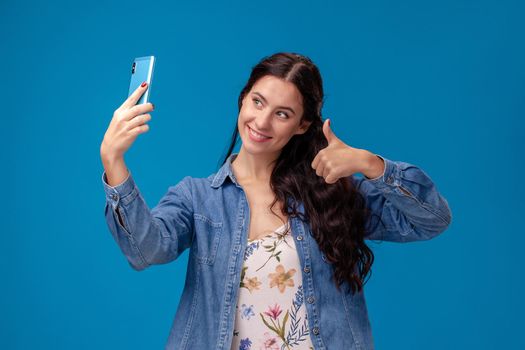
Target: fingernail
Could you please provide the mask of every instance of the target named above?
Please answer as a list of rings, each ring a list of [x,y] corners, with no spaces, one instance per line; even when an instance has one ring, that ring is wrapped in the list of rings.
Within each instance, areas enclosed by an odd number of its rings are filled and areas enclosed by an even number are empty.
[[[154,110],[155,108],[155,106],[152,102],[152,106]]]
[[[141,85],[141,87],[145,87],[147,84],[147,83],[145,80]]]

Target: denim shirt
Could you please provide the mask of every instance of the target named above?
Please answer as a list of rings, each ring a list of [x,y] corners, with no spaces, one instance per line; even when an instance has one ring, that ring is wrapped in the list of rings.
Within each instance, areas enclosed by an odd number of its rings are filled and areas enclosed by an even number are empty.
[[[233,153],[217,172],[205,178],[184,177],[178,184],[168,187],[167,192],[153,209],[148,207],[130,171],[126,180],[114,187],[108,185],[105,172],[101,175],[106,196],[105,217],[109,230],[132,268],[139,271],[156,264],[163,264],[173,261],[189,248],[188,262],[184,288],[166,344],[166,349],[230,349],[233,335],[234,320],[244,254],[247,244],[250,213],[246,195],[233,174],[231,163],[238,153]],[[292,236],[296,243],[303,281],[304,301],[308,317],[310,336],[315,349],[374,349],[374,344],[363,290],[355,294],[347,292],[347,281],[338,291],[332,279],[333,270],[332,265],[320,250],[308,224],[297,217],[290,217]],[[378,155],[384,161],[385,167],[383,175],[373,179],[351,175],[350,179],[364,196],[368,207],[381,218],[385,225],[376,225],[374,230],[369,231],[365,239],[404,242],[428,240],[443,232],[451,222],[451,212],[445,198],[441,195],[428,175],[416,166],[405,162],[390,160]],[[299,211],[304,213],[304,206],[297,202]],[[122,219],[121,225],[117,211]]]

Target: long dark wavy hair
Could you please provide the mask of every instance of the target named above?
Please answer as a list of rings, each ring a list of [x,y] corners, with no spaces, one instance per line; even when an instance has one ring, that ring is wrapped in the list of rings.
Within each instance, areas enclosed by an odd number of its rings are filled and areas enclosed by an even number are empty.
[[[287,203],[290,196],[294,204],[289,209],[287,205],[282,206],[282,214],[288,217],[299,217],[310,224],[312,234],[328,261],[332,263],[334,270],[333,280],[338,290],[345,281],[349,284],[352,293],[362,290],[367,276],[371,271],[374,255],[371,249],[365,244],[364,239],[371,214],[362,195],[348,178],[340,178],[335,184],[327,184],[324,179],[316,174],[311,164],[317,153],[328,145],[322,130],[323,122],[321,114],[324,98],[322,79],[318,68],[308,57],[295,53],[286,53],[280,52],[264,58],[253,67],[249,79],[238,97],[238,107],[240,112],[243,99],[257,81],[264,76],[271,75],[295,84],[303,98],[304,120],[312,122],[305,133],[293,136],[282,150],[274,166],[269,183],[275,195],[271,208],[277,203]],[[238,127],[236,122],[228,151],[221,164],[225,164],[232,152],[239,138]],[[305,215],[299,212],[296,201],[303,202]]]

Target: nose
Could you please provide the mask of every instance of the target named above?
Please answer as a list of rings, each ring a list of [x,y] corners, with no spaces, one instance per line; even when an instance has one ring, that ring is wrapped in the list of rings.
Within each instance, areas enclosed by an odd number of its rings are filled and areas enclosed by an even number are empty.
[[[257,129],[261,132],[269,131],[271,128],[271,124],[272,112],[270,111],[267,113],[262,113],[256,117],[255,121],[255,125]]]

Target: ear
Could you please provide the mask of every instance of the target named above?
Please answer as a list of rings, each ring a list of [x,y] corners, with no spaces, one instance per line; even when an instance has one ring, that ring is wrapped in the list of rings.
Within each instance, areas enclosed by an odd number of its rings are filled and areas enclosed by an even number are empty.
[[[306,121],[303,119],[300,124],[299,129],[295,134],[298,135],[303,134],[307,131],[309,127],[312,122],[310,121]]]

